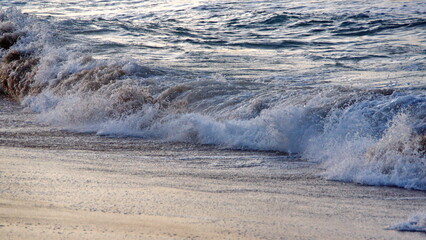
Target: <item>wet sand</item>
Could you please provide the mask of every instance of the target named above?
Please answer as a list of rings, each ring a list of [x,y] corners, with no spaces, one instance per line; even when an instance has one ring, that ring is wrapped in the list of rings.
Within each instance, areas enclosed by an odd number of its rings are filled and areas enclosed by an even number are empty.
[[[426,207],[426,193],[395,188],[361,186],[348,183],[326,181],[316,176],[318,171],[311,167],[305,167],[296,171],[281,169],[262,169],[254,167],[240,168],[200,167],[173,160],[172,155],[159,152],[156,156],[140,151],[121,151],[61,150],[7,147],[0,148],[0,239],[424,239],[425,235],[421,233],[404,233],[384,229],[390,225],[403,221],[411,213]]]

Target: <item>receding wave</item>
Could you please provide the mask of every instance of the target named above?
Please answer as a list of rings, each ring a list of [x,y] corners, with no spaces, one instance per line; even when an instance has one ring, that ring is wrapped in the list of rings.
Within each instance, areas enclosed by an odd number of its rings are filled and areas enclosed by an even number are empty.
[[[325,165],[324,177],[331,179],[377,185],[387,185],[426,190],[426,159],[425,155],[426,111],[426,96],[423,89],[360,89],[330,85],[314,88],[307,86],[272,85],[262,81],[231,81],[218,75],[203,75],[199,76],[180,74],[174,70],[143,66],[133,59],[97,59],[83,53],[78,46],[63,46],[51,32],[49,25],[13,9],[7,9],[0,12],[0,32],[1,62],[0,77],[2,91],[20,101],[26,106],[39,114],[40,121],[70,130],[115,136],[134,136],[151,139],[219,145],[224,147],[242,149],[273,150],[297,154],[306,159]]]

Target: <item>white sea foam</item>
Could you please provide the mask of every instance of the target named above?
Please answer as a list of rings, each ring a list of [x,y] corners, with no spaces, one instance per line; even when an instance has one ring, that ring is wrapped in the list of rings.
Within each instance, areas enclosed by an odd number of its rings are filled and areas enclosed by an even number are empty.
[[[419,141],[419,137],[413,133],[413,129],[410,123],[410,117],[405,114],[399,114],[394,117],[390,123],[390,127],[382,134],[378,136],[364,134],[349,136],[343,139],[335,139],[326,141],[323,146],[323,150],[319,150],[318,146],[314,146],[315,152],[310,152],[310,157],[314,159],[319,158],[323,161],[326,168],[324,176],[330,179],[355,182],[372,185],[390,185],[423,190],[426,190],[426,159],[420,148]]]
[[[404,231],[417,232],[422,232],[426,233],[426,212],[422,212],[414,214],[407,219],[407,221],[391,226],[386,229],[390,230]]]
[[[164,108],[158,103],[139,101],[136,109],[129,107],[111,92],[104,89],[90,95],[80,94],[72,94],[62,98],[55,104],[45,94],[27,99],[28,105],[36,109],[43,109],[39,116],[42,121],[61,126],[71,130],[93,132],[101,135],[132,136],[168,141],[189,142],[203,144],[211,144],[240,149],[275,150],[294,153],[301,153],[307,159],[324,164],[326,168],[324,176],[329,179],[355,182],[373,185],[390,185],[425,190],[426,186],[425,158],[420,149],[420,140],[414,129],[416,118],[409,114],[388,107],[386,103],[398,100],[398,96],[379,99],[367,99],[342,108],[327,105],[330,99],[319,101],[323,93],[302,104],[290,105],[291,101],[261,111],[257,117],[246,119],[224,119],[213,112],[206,114],[194,112],[176,112],[174,108]],[[120,83],[115,90],[124,88]],[[421,109],[422,104],[412,107]]]

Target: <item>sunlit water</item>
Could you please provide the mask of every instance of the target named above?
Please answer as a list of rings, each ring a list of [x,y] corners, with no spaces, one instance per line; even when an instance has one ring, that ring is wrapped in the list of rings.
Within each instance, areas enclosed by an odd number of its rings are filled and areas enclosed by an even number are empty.
[[[160,65],[195,72],[217,73],[229,77],[269,80],[278,78],[280,83],[290,80],[303,85],[313,82],[370,86],[392,86],[423,85],[425,65],[425,47],[426,3],[422,1],[241,1],[114,1],[2,1],[1,5],[16,6],[24,12],[36,15],[54,24],[56,28],[74,44],[80,44],[97,56],[105,58],[133,57],[147,64]]]

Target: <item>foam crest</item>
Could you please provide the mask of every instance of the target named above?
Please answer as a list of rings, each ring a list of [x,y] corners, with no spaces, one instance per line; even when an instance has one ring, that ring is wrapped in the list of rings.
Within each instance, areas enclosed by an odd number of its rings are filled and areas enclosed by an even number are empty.
[[[282,106],[263,111],[258,117],[247,120],[230,119],[226,120],[219,120],[215,117],[197,113],[181,113],[169,108],[163,108],[164,104],[159,104],[159,100],[154,99],[148,94],[144,96],[142,89],[136,90],[125,90],[121,87],[110,93],[110,98],[105,98],[104,94],[97,93],[89,95],[74,94],[61,99],[52,108],[43,110],[39,118],[46,122],[64,127],[72,130],[94,132],[101,135],[134,136],[170,141],[187,142],[202,144],[212,144],[241,149],[276,150],[287,152],[302,152],[306,138],[317,132],[314,119],[310,119],[303,107],[288,107]],[[40,96],[33,98],[28,98],[26,103],[34,109],[41,104],[49,103],[49,96]]]

